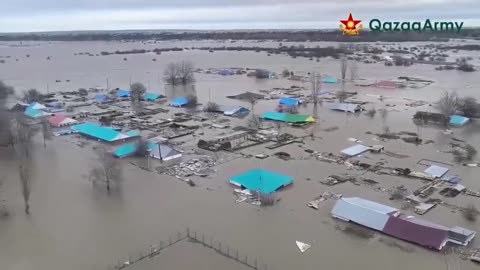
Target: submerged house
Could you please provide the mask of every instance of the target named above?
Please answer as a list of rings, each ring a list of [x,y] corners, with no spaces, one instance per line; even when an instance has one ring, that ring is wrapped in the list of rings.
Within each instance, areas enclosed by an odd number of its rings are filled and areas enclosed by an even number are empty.
[[[291,114],[274,112],[265,112],[262,116],[263,119],[269,120],[278,121],[295,124],[307,123],[311,123],[315,122],[315,120],[312,116],[306,115]]]
[[[325,83],[336,83],[339,81],[334,77],[324,77],[326,78],[322,79],[322,82]]]
[[[391,236],[432,249],[441,250],[445,246],[448,241],[448,228],[419,219],[415,218],[408,218],[404,216],[396,217],[390,216],[383,230],[384,233]]]
[[[176,107],[182,107],[187,105],[189,101],[187,98],[183,97],[173,98],[169,103],[169,106]]]
[[[54,127],[60,127],[73,125],[79,122],[74,119],[61,115],[55,115],[48,120],[50,125]]]
[[[41,110],[32,108],[33,107],[27,107],[24,113],[27,117],[31,118],[36,119],[44,117],[51,115],[51,114]]]
[[[95,95],[95,102],[99,103],[100,104],[106,103],[110,102],[110,100],[108,96],[103,94],[97,94],[99,95]]]
[[[246,101],[255,100],[264,99],[265,96],[261,94],[250,92],[247,91],[247,92],[240,94],[231,96],[227,96],[227,98],[243,100],[248,100]]]
[[[284,97],[280,99],[279,104],[282,105],[291,107],[296,106],[297,106],[302,103],[301,102],[300,100],[295,98]]]
[[[116,94],[117,97],[120,98],[129,98],[130,96],[130,91],[126,90],[119,89]]]
[[[28,105],[28,109],[29,108],[37,110],[46,110],[47,108],[46,106],[37,102],[32,102],[32,103]]]
[[[331,212],[333,217],[346,221],[355,223],[378,231],[382,231],[388,221],[390,215],[395,215],[399,213],[398,209],[360,198],[356,197],[351,198],[342,198],[338,200]]]
[[[292,177],[276,173],[261,169],[255,169],[245,173],[231,177],[229,181],[232,184],[253,191],[257,191],[264,194],[269,194],[274,192],[285,186],[289,185],[293,183],[293,179]]]
[[[218,105],[212,112],[222,113],[227,116],[237,117],[238,116],[246,116],[250,112],[247,108],[240,106],[232,106]]]
[[[384,233],[387,235],[425,247],[437,250],[442,250],[445,245],[449,242],[462,245],[467,245],[475,236],[477,232],[456,226],[451,228],[436,224],[414,217],[401,214],[398,209],[360,198],[355,197],[353,198],[342,198],[337,201],[331,212],[333,217],[349,222],[355,223]]]
[[[352,113],[360,111],[364,108],[358,104],[346,103],[337,103],[333,104],[329,104],[327,107],[332,110],[342,111],[347,112],[352,112]]]
[[[87,122],[86,123],[74,125],[70,128],[74,131],[85,136],[95,139],[111,143],[122,141],[126,141],[134,138],[138,138],[140,135],[136,132],[132,132],[122,133],[117,131],[110,127],[103,127],[96,124]]]
[[[160,94],[154,93],[148,93],[148,92],[143,95],[143,99],[147,101],[151,101],[152,102],[162,98],[165,98],[166,96]]]
[[[152,143],[148,143],[147,145],[149,153],[149,156],[163,161],[167,161],[178,158],[182,156],[181,152],[174,149],[169,146],[162,144]],[[120,146],[113,152],[114,157],[123,158],[127,157],[132,156],[137,152],[138,147],[138,143],[131,143]]]
[[[359,144],[352,146],[341,151],[342,154],[349,157],[356,156],[361,154],[365,152],[370,150],[372,148]]]
[[[414,122],[425,123],[431,122],[439,124],[444,124],[448,122],[448,120],[446,116],[442,114],[438,113],[427,112],[417,111],[413,117]]]

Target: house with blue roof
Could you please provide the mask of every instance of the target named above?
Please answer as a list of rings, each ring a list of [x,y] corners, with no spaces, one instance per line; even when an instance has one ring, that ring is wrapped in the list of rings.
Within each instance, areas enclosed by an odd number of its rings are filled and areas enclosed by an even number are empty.
[[[143,95],[143,99],[147,101],[152,101],[152,102],[162,98],[165,98],[165,96],[160,94],[154,93],[148,93],[148,92]]]
[[[50,115],[50,114],[41,110],[32,108],[33,107],[27,107],[24,113],[26,116],[31,118],[36,119]]]
[[[111,143],[119,141],[125,141],[130,139],[139,137],[139,133],[126,133],[124,134],[109,127],[103,127],[96,124],[87,122],[87,123],[80,124],[72,126],[71,129],[76,132],[85,136],[95,139]]]
[[[301,102],[299,99],[287,97],[284,97],[280,99],[279,104],[290,107],[298,106]]]
[[[169,102],[169,106],[178,107],[182,107],[187,105],[189,101],[187,98],[183,97],[178,97],[173,99]]]
[[[257,191],[264,194],[270,194],[280,189],[281,188],[293,183],[293,178],[289,176],[276,173],[261,169],[255,169],[245,173],[231,177],[229,181],[232,184],[240,187],[246,189],[253,191]]]
[[[94,96],[96,97],[94,98],[96,102],[101,104],[104,103],[110,102],[110,100],[108,96],[103,94],[99,94]]]
[[[118,98],[129,98],[130,96],[130,92],[129,90],[125,90],[119,89],[116,94]]]

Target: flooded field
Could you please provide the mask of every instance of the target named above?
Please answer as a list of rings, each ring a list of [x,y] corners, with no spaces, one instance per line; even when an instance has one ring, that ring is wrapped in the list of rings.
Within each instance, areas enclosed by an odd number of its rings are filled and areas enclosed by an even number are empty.
[[[475,146],[480,145],[479,124],[475,118],[466,127],[452,128],[453,134],[444,134],[445,127],[423,126],[422,139],[433,143],[416,145],[396,138],[377,143],[373,134],[383,133],[387,126],[391,132],[418,132],[411,118],[417,110],[434,111],[433,103],[439,99],[444,91],[455,91],[460,95],[480,98],[476,90],[480,80],[478,72],[436,71],[433,65],[387,66],[380,62],[372,64],[358,63],[358,79],[389,80],[404,76],[421,77],[435,82],[423,88],[386,89],[358,86],[349,82],[346,91],[357,92],[355,100],[368,102],[364,108],[389,111],[383,116],[368,117],[365,113],[348,114],[329,110],[327,101],[318,107],[318,131],[314,139],[309,137],[310,129],[285,127],[286,132],[305,137],[302,143],[295,143],[272,150],[266,149],[264,144],[229,153],[208,153],[217,156],[226,155],[228,162],[218,162],[215,173],[205,178],[192,176],[197,186],[192,187],[173,177],[143,170],[131,164],[134,158],[122,160],[124,181],[109,197],[103,189],[94,189],[88,179],[88,173],[95,160],[92,148],[96,143],[92,140],[84,147],[76,146],[74,136],[54,137],[44,148],[39,137],[33,148],[35,164],[31,200],[31,216],[25,216],[16,167],[8,151],[1,151],[0,174],[5,180],[5,190],[10,216],[0,221],[0,267],[8,270],[49,269],[108,269],[118,262],[122,262],[175,233],[189,228],[206,234],[268,265],[268,269],[451,269],[477,269],[476,265],[453,254],[435,252],[377,233],[371,239],[339,230],[346,224],[330,217],[334,199],[321,204],[317,212],[305,205],[325,191],[363,198],[400,208],[403,202],[389,199],[389,194],[366,185],[347,183],[331,186],[318,183],[331,175],[348,174],[377,181],[379,186],[386,189],[403,184],[411,192],[425,184],[423,180],[348,169],[346,165],[319,161],[305,149],[336,154],[341,150],[354,144],[349,138],[359,139],[367,145],[382,144],[388,151],[408,156],[403,158],[371,153],[363,154],[360,160],[367,162],[382,161],[389,166],[423,171],[426,167],[416,163],[423,158],[451,164],[450,171],[463,179],[462,184],[473,190],[480,190],[478,179],[479,168],[454,163],[452,154],[444,152],[454,137]],[[173,95],[163,81],[163,71],[168,63],[188,59],[201,69],[229,67],[264,68],[279,73],[286,69],[298,72],[318,72],[326,76],[340,77],[340,60],[321,58],[319,62],[282,55],[268,55],[262,52],[233,52],[188,50],[181,52],[164,52],[160,55],[146,54],[95,56],[73,55],[80,52],[98,54],[103,51],[166,47],[225,46],[214,42],[167,42],[154,44],[105,42],[25,43],[17,43],[0,43],[0,56],[11,56],[0,68],[1,79],[7,84],[14,86],[18,94],[29,88],[36,88],[42,92],[71,91],[81,88],[128,88],[130,82],[142,82],[150,92]],[[195,73],[195,89],[201,104],[212,100],[220,104],[250,106],[247,102],[230,99],[225,96],[280,87],[302,86],[309,90],[310,82],[292,81],[284,78],[260,80],[243,75],[225,76]],[[262,207],[244,203],[236,203],[232,185],[227,182],[230,177],[255,168],[263,168],[294,177],[294,183],[276,194],[280,201],[272,207]],[[130,269],[157,269],[161,267],[184,269],[248,269],[194,243],[186,242],[149,261],[136,265]],[[458,210],[439,205],[421,218],[451,227],[458,225],[479,231],[478,223],[467,222]],[[445,202],[462,207],[472,203],[480,209],[480,198],[461,194],[454,198],[440,198]],[[279,100],[260,100],[255,106],[256,115],[275,110]],[[173,140],[182,142],[183,150],[194,148],[198,137],[188,136]],[[479,52],[459,51],[455,57],[471,56],[473,65],[479,63]],[[300,253],[295,243],[296,239],[313,246],[304,253]],[[322,91],[339,91],[341,84],[322,84]],[[313,115],[313,105],[299,106],[299,113]],[[205,137],[231,132],[231,130],[205,130]],[[290,153],[291,159],[286,161],[274,156],[279,151]],[[232,119],[230,126],[245,125],[247,119]],[[405,105],[418,100],[426,101],[426,105],[415,107]],[[269,154],[265,160],[251,157],[261,153]],[[185,110],[159,105],[171,110],[169,114]],[[311,46],[328,46],[334,43],[312,43]],[[479,248],[478,239],[470,243],[470,247]],[[420,42],[406,46],[421,46]],[[266,43],[261,46],[278,46]],[[413,215],[413,208],[406,213]]]

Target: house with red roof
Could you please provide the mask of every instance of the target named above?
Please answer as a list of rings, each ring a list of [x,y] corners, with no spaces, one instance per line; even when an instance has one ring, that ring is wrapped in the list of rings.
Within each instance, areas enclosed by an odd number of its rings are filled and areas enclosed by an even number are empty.
[[[78,121],[68,117],[61,115],[55,115],[48,120],[50,125],[54,127],[60,127],[73,125],[77,123],[78,123]]]

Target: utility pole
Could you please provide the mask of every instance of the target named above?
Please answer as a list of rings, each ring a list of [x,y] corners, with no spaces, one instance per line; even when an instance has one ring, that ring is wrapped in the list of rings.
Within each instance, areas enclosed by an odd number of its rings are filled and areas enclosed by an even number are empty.
[[[106,81],[106,89],[108,93],[109,90],[109,80],[107,76]]]

